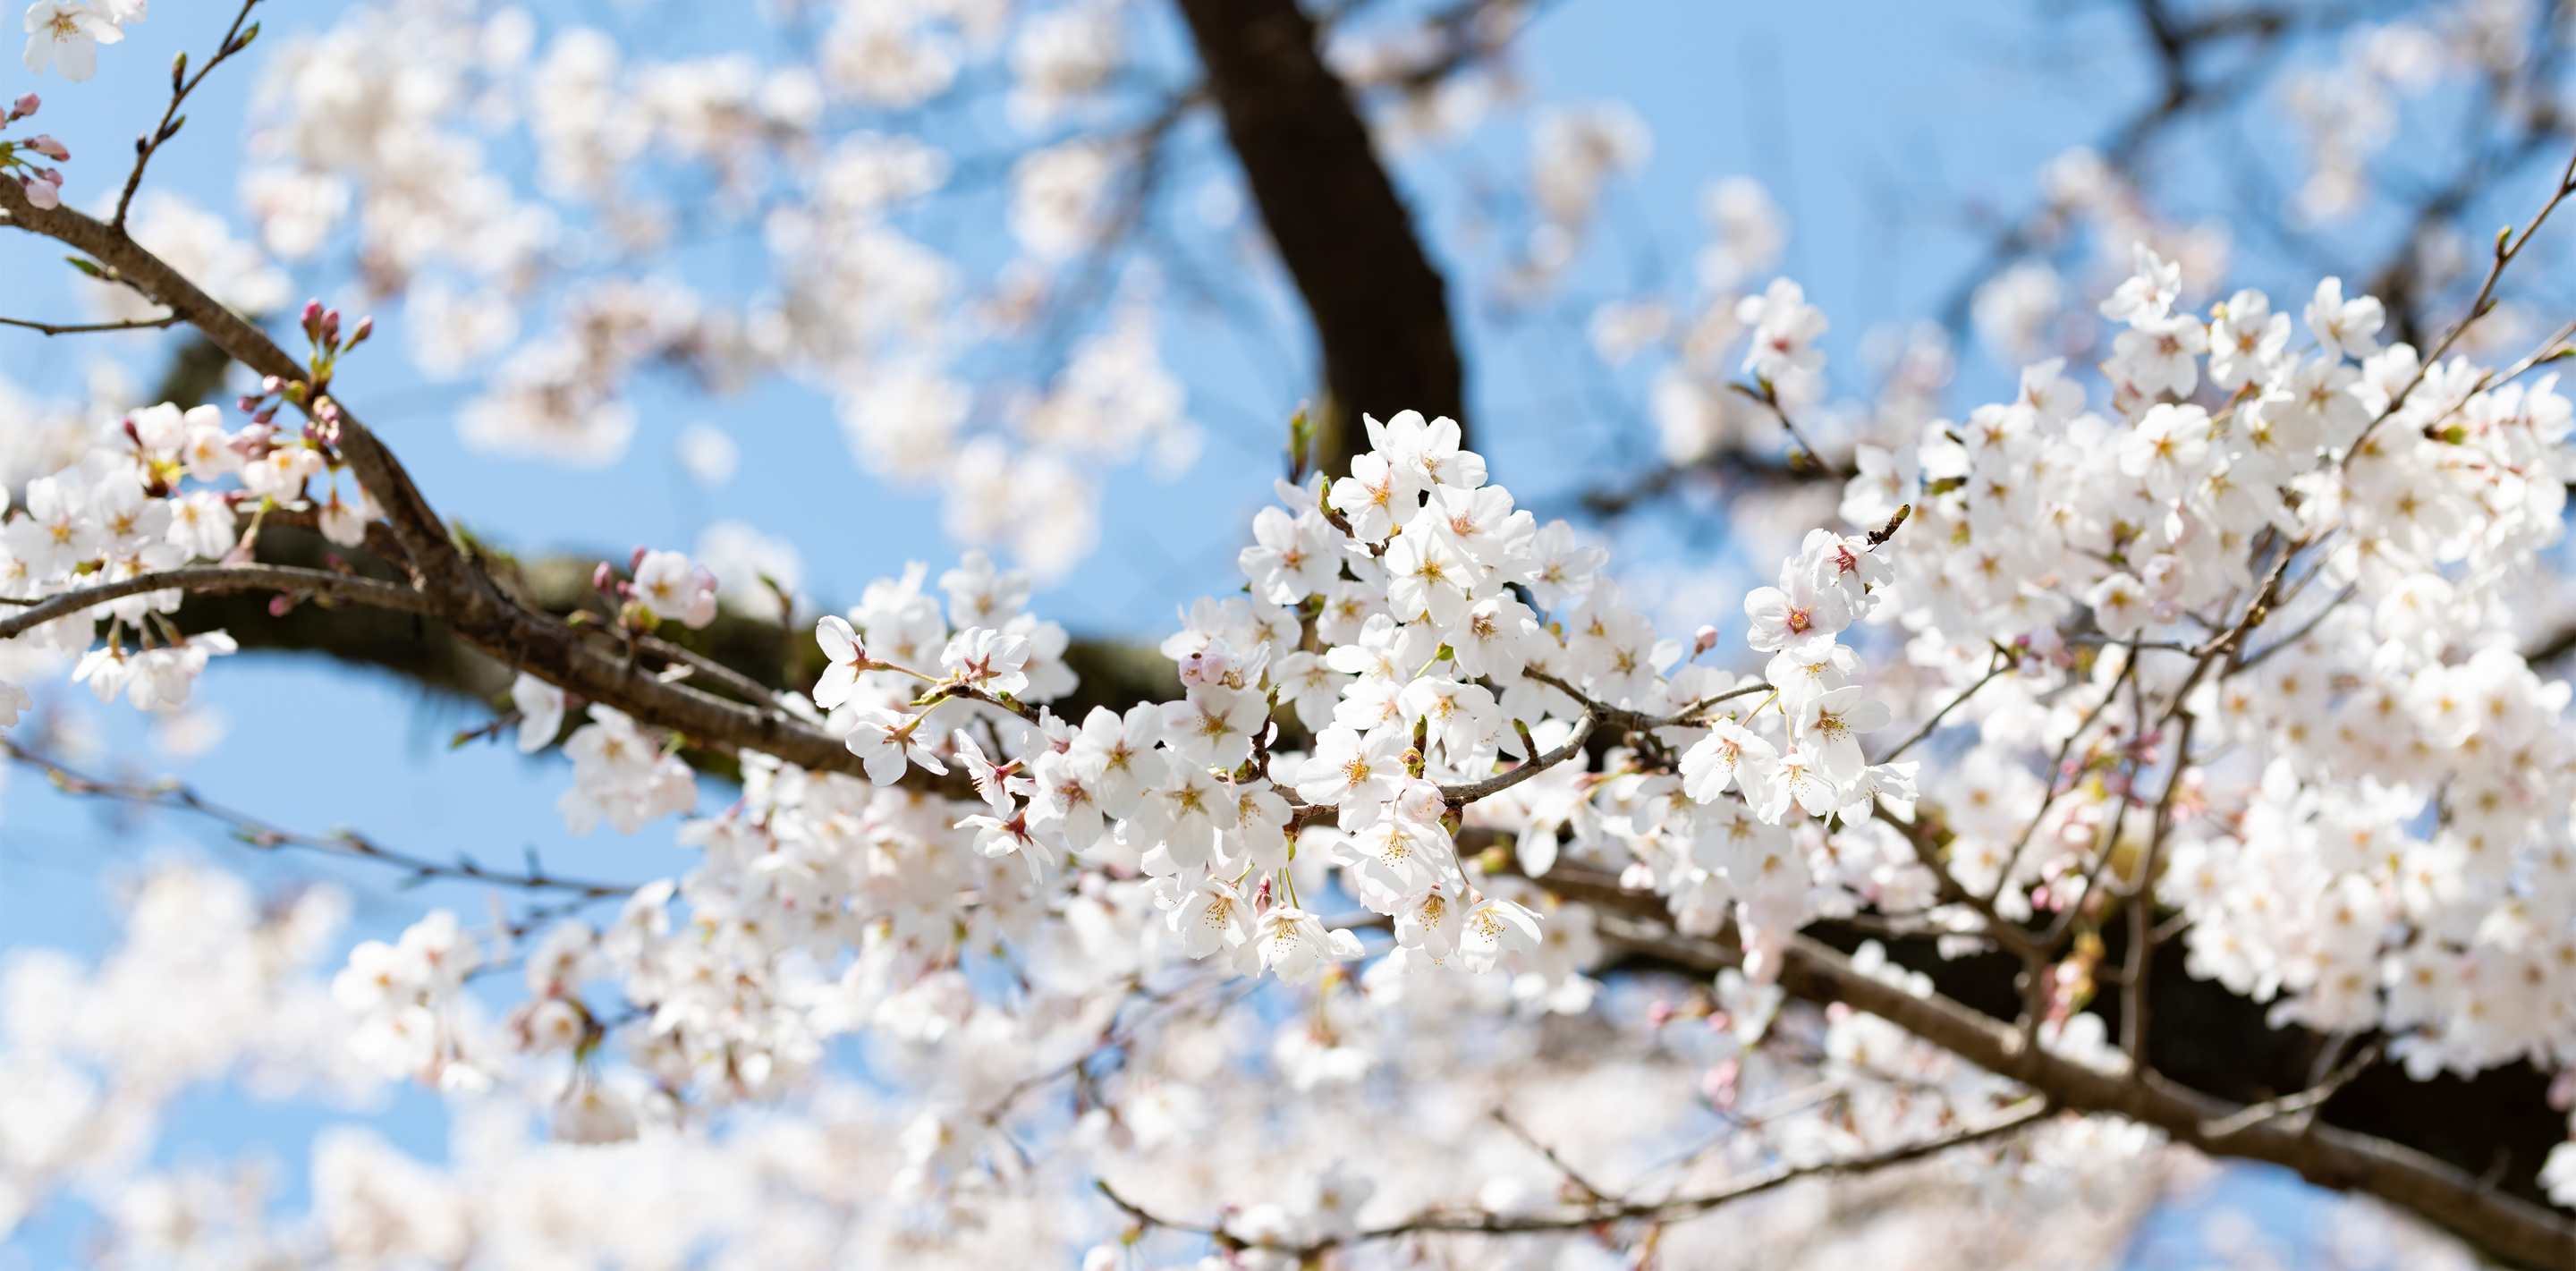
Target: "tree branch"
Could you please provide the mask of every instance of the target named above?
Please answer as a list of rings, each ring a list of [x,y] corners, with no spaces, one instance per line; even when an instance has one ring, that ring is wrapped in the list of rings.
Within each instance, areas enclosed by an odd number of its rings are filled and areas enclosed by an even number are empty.
[[[5,738],[0,738],[0,756],[44,772],[57,788],[70,795],[118,799],[146,806],[183,810],[229,825],[239,840],[264,852],[290,848],[370,861],[392,867],[415,880],[442,879],[473,882],[532,891],[565,893],[587,901],[629,895],[635,886],[565,878],[549,874],[533,862],[526,872],[488,870],[461,854],[453,865],[383,847],[364,836],[345,830],[318,835],[285,829],[207,799],[182,783],[168,780],[145,784],[114,781],[84,774]]]
[[[1654,1202],[1618,1202],[1576,1174],[1553,1152],[1527,1135],[1498,1110],[1493,1116],[1510,1132],[1540,1152],[1596,1203],[1557,1213],[1501,1214],[1483,1210],[1463,1212],[1434,1209],[1394,1224],[1364,1230],[1349,1238],[1329,1238],[1291,1250],[1301,1265],[1311,1265],[1329,1250],[1349,1245],[1430,1233],[1503,1235],[1577,1231],[1613,1223],[1633,1221],[1661,1223],[1701,1216],[1728,1204],[1811,1178],[1868,1172],[1910,1163],[2017,1132],[2057,1112],[2046,1098],[2026,1100],[2001,1118],[1957,1132],[1871,1154],[1802,1165],[1779,1165],[1714,1192]],[[1167,1219],[1123,1197],[1104,1180],[1094,1184],[1109,1201],[1142,1225],[1207,1236],[1229,1249],[1263,1248],[1218,1225],[1202,1225]]]
[[[2572,155],[2543,204],[2516,234],[2514,227],[2507,224],[2494,239],[2490,266],[2465,315],[2448,329],[2440,341],[2419,360],[2418,370],[2346,449],[2344,463],[2348,462],[2378,425],[2400,411],[2429,374],[2471,325],[2487,315],[2495,305],[2494,292],[2504,273],[2560,204],[2576,191],[2576,155]]]
[[[1373,1240],[1427,1232],[1507,1234],[1579,1230],[1618,1221],[1664,1222],[1703,1215],[1726,1204],[1811,1178],[1869,1172],[1915,1161],[2017,1132],[2056,1112],[2046,1098],[2025,1101],[2009,1114],[1982,1126],[1872,1154],[1799,1166],[1779,1165],[1712,1193],[1663,1201],[1597,1205],[1566,1214],[1502,1215],[1483,1213],[1469,1217],[1425,1216],[1360,1233],[1360,1240]]]
[[[455,540],[393,454],[342,404],[339,449],[386,514],[419,590],[305,570],[298,573],[329,578],[352,599],[415,606],[492,659],[592,701],[613,705],[649,725],[679,732],[695,743],[730,750],[754,749],[808,769],[863,776],[864,768],[839,740],[771,706],[734,703],[642,672],[630,660],[600,652],[560,618],[526,609],[507,598]],[[0,182],[0,210],[11,224],[87,252],[112,276],[157,298],[254,371],[305,383],[307,370],[252,324],[218,303],[120,230],[68,208],[35,209],[13,182]],[[948,782],[916,769],[905,777],[907,786],[963,799],[975,797],[961,776]],[[173,586],[192,571],[164,571],[153,585],[120,584],[118,595]],[[80,605],[58,596],[47,618],[113,597],[94,588]],[[22,613],[0,624],[0,632],[12,635],[37,621]],[[231,575],[245,586],[267,586],[244,575]]]
[[[135,287],[186,319],[230,356],[260,374],[297,382],[308,380],[308,370],[256,326],[219,303],[124,232],[69,207],[35,208],[15,182],[0,181],[0,215],[17,228],[61,242],[89,255],[110,279]],[[394,457],[344,405],[340,423],[340,450],[386,516],[410,557],[416,582],[471,600],[476,609],[500,602],[479,570],[472,569],[429,504]]]
[[[1316,465],[1331,476],[1347,472],[1349,457],[1366,447],[1356,423],[1362,412],[1384,417],[1405,408],[1466,421],[1462,368],[1443,279],[1414,232],[1412,219],[1378,155],[1346,85],[1322,62],[1315,25],[1293,0],[1178,0],[1255,203],[1318,331],[1327,394]]]
[[[1917,997],[1905,988],[1857,972],[1843,955],[1803,934],[1785,949],[1778,982],[1790,994],[1818,1004],[1842,1003],[1878,1016],[1974,1064],[2023,1084],[2069,1111],[2121,1114],[2213,1155],[2264,1161],[2289,1167],[2319,1187],[2363,1192],[2416,1212],[2501,1261],[2538,1271],[2576,1266],[2576,1219],[2505,1193],[2462,1170],[2395,1142],[2323,1124],[2286,1125],[2267,1117],[2230,1124],[2247,1109],[2156,1076],[2101,1071],[2026,1045],[2012,1026],[1938,993]],[[1661,960],[1704,973],[1742,965],[1742,951],[1735,943],[1676,934],[1658,923],[1612,923],[1621,942]],[[1617,895],[1614,881],[1562,865],[1541,883],[1552,890],[1576,889],[1576,897],[1592,903]]]
[[[160,121],[152,132],[138,136],[136,143],[136,159],[119,196],[110,225],[122,233],[129,209],[153,153],[177,134],[186,119],[177,115],[178,109],[199,84],[220,64],[247,48],[257,33],[256,27],[246,36],[241,29],[258,0],[245,0],[215,52],[192,78],[186,77],[186,55],[180,54],[172,69],[172,94]]]

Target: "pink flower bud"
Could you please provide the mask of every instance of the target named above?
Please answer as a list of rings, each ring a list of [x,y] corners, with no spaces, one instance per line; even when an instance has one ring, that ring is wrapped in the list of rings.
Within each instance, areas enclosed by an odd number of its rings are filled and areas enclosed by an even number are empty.
[[[40,99],[35,93],[28,93],[15,100],[11,113],[11,118],[22,118],[31,116],[36,113],[40,105]]]
[[[1703,1075],[1701,1085],[1702,1094],[1713,1104],[1721,1108],[1731,1107],[1736,1099],[1741,1066],[1740,1058],[1729,1058],[1710,1068]]]
[[[66,146],[62,143],[49,135],[38,135],[27,143],[30,149],[58,161],[67,161],[71,158]]]
[[[649,553],[649,548],[640,544],[633,551],[630,558],[629,574],[633,574],[639,571],[642,563]]]
[[[237,398],[237,408],[245,414],[255,413],[260,407],[262,403],[261,399],[248,394],[243,394]]]
[[[610,565],[603,560],[595,568],[592,580],[595,589],[605,594],[611,594],[615,580]]]
[[[1221,642],[1214,642],[1207,648],[1186,655],[1179,660],[1179,677],[1186,687],[1222,686],[1229,675],[1236,670],[1236,662],[1231,653]]]
[[[1719,630],[1712,625],[1702,625],[1696,632],[1694,637],[1693,656],[1705,653],[1715,646],[1719,638]]]
[[[59,184],[39,177],[22,179],[22,187],[29,204],[41,209],[52,209],[59,206]]]
[[[340,326],[341,315],[335,308],[324,312],[321,319],[321,341],[326,344],[336,344]]]
[[[281,377],[274,375],[267,375],[262,381],[262,389],[264,394],[273,395],[280,391],[283,384]]]
[[[362,316],[356,325],[348,345],[352,350],[364,342],[372,335],[373,325],[372,316]]]
[[[309,336],[317,334],[323,309],[318,299],[309,299],[300,314],[300,324]]]

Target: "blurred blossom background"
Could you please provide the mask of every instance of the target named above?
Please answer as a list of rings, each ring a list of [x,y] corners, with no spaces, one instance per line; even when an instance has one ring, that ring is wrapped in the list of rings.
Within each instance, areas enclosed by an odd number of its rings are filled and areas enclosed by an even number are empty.
[[[1152,645],[1193,596],[1231,591],[1250,519],[1286,473],[1290,415],[1318,392],[1319,348],[1204,93],[1186,28],[1154,0],[893,4],[274,0],[258,44],[201,90],[134,210],[134,233],[235,308],[282,319],[311,295],[379,324],[337,383],[451,518],[515,553],[621,559],[637,544],[684,548],[717,574],[728,607],[764,619],[837,610],[914,560],[944,571],[970,546],[1035,576],[1033,608],[1085,641]],[[1833,456],[2012,390],[2026,363],[2097,360],[2111,335],[2094,312],[2143,242],[2182,266],[2190,306],[2249,285],[2294,298],[2320,273],[2373,289],[2406,333],[2445,317],[2568,143],[2565,9],[2542,0],[2328,3],[2005,0],[1778,5],[1715,0],[1320,0],[1329,63],[1353,85],[1454,313],[1472,442],[1525,507],[1609,545],[1630,600],[1667,631],[1741,627],[1740,598],[1841,495],[1805,480],[1772,417],[1727,387],[1741,353],[1739,301],[1786,274],[1831,318],[1824,371],[1779,386],[1815,447]],[[577,840],[559,828],[560,758],[448,741],[491,717],[482,702],[334,657],[253,650],[214,668],[186,709],[146,719],[58,690],[38,703],[52,752],[128,780],[174,775],[212,794],[286,785],[296,804],[256,810],[307,828],[349,825],[415,852],[634,879],[688,868],[669,821]],[[201,820],[64,795],[25,768],[0,769],[0,918],[13,959],[103,956],[170,868],[205,863],[252,879],[249,908],[326,883],[347,907],[311,960],[335,968],[356,939],[392,937],[430,903],[480,911],[476,889],[260,848]],[[2012,1265],[2154,1268],[2465,1268],[2468,1255],[2407,1220],[2260,1167],[2178,1161],[2067,1202],[2065,1237]],[[421,1161],[446,1161],[470,1128],[436,1096],[363,1086],[284,1100],[243,1067],[169,1105],[150,1165],[253,1159],[283,1205],[306,1203],[315,1156],[353,1123]],[[75,457],[94,428],[189,373],[187,335],[157,332],[0,341],[0,483],[13,489]],[[229,6],[166,0],[81,84],[0,76],[43,93],[42,126],[71,149],[67,203],[109,205],[133,135],[157,118],[171,54],[213,40]],[[0,310],[47,321],[113,321],[154,311],[16,235],[0,237]],[[2545,241],[2471,354],[2518,352],[2576,298],[2560,241]],[[103,1214],[70,1197],[17,1214],[0,1192],[10,1266],[78,1263]],[[1853,1236],[1772,1265],[1953,1265]],[[0,1121],[71,1097],[0,1081]],[[2567,597],[2532,596],[2533,631],[2566,619]]]

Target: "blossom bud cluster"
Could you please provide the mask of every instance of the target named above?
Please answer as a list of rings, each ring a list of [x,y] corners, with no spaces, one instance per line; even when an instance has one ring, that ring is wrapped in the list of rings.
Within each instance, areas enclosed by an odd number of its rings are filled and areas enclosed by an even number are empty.
[[[58,169],[39,165],[23,156],[29,153],[55,162],[69,162],[69,149],[50,135],[40,134],[24,140],[0,140],[0,172],[15,173],[29,204],[42,209],[58,208],[64,177]],[[35,114],[41,103],[35,93],[22,96],[0,113],[0,128]]]

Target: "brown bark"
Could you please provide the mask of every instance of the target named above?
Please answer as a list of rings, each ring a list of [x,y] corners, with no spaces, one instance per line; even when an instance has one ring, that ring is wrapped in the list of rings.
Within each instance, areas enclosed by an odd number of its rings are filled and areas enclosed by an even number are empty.
[[[1323,358],[1326,401],[1318,419],[1317,466],[1335,476],[1347,473],[1350,456],[1366,449],[1360,414],[1385,418],[1404,409],[1466,421],[1462,369],[1443,278],[1430,260],[1347,87],[1321,60],[1316,26],[1293,0],[1180,0],[1236,156],[1271,237],[1313,320]]]
[[[1816,939],[1799,935],[1786,951],[1777,982],[1792,995],[1819,1004],[1843,1003],[1882,1018],[1987,1070],[2020,1082],[2067,1110],[2124,1115],[2211,1154],[2281,1164],[2321,1187],[2366,1193],[2413,1211],[2503,1263],[2535,1270],[2576,1268],[2576,1223],[2564,1213],[2505,1192],[2465,1170],[2418,1150],[2301,1115],[2279,1116],[2233,1129],[2219,1125],[2244,1106],[2180,1084],[2154,1071],[2142,1076],[2102,1072],[2042,1050],[2025,1050],[2015,1026],[1938,991],[1919,998],[1901,987],[1857,973],[1843,954]],[[1622,891],[1610,876],[1562,866],[1540,881],[1552,891],[1605,909],[1603,928],[1614,944],[1634,954],[1703,974],[1742,963],[1742,951],[1731,940],[1688,937],[1665,927],[1656,897]]]

